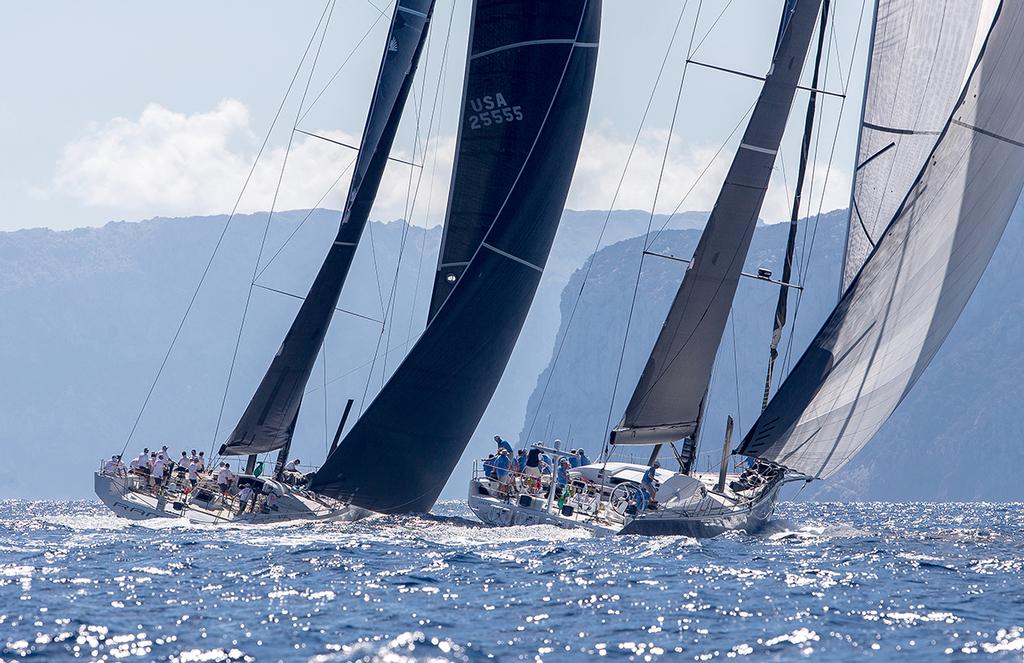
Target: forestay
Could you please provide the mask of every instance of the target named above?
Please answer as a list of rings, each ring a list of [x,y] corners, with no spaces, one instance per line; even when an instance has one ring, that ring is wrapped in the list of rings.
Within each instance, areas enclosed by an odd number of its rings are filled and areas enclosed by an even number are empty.
[[[719,346],[785,128],[822,0],[790,0],[786,5],[773,62],[717,200],[648,361],[621,420],[612,433],[613,444],[647,444],[668,442],[692,435],[709,382],[714,359]]]
[[[290,441],[305,388],[331,320],[354,255],[377,193],[409,92],[428,28],[435,0],[401,0],[396,6],[352,177],[339,231],[279,350],[232,433],[220,450],[221,454],[234,455],[267,452],[283,447]]]
[[[599,0],[475,0],[456,161],[438,278],[445,289],[435,291],[428,327],[385,386],[311,482],[314,491],[351,499],[355,505],[379,512],[425,512],[433,505],[474,431],[500,379],[519,334],[543,271],[564,205],[586,123],[597,56],[601,6]]]
[[[964,89],[935,146],[869,258],[799,362],[741,444],[738,452],[772,461],[809,477],[826,478],[840,469],[872,438],[924,371],[958,317],[981,276],[1018,201],[1024,177],[1024,86],[1019,85],[1024,53],[1024,0],[1004,0],[984,34],[975,64]]]
[[[965,80],[998,4],[997,0],[879,0],[874,25],[849,227],[841,287],[845,290],[858,272],[921,169],[964,86]]]

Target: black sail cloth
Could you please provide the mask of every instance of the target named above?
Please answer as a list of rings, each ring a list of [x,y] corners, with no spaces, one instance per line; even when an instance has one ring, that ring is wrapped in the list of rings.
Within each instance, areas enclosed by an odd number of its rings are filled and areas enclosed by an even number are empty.
[[[423,512],[431,508],[470,439],[501,377],[532,302],[563,208],[585,127],[595,71],[600,22],[600,0],[476,0],[457,153],[438,280],[445,284],[444,291],[435,288],[432,316],[425,331],[383,389],[310,483],[317,492],[351,499],[355,505],[379,512]],[[446,263],[460,263],[449,279]]]
[[[220,449],[220,454],[233,455],[262,453],[279,449],[289,442],[299,410],[304,391],[332,317],[359,241],[371,210],[385,169],[422,49],[435,0],[402,0],[396,6],[346,202],[339,231],[292,325],[265,375],[232,433]]]
[[[619,425],[612,431],[613,444],[654,444],[674,441],[693,434],[742,270],[772,172],[819,11],[821,0],[791,0],[787,5],[771,70],[765,81],[726,179],[647,363]]]
[[[839,470],[874,436],[923,373],[958,318],[988,264],[1024,186],[1024,86],[1020,75],[1024,64],[1024,0],[1002,0],[995,18],[978,26],[979,55],[935,145],[874,248],[834,310],[738,449],[739,453],[768,460],[811,478],[827,478]]]

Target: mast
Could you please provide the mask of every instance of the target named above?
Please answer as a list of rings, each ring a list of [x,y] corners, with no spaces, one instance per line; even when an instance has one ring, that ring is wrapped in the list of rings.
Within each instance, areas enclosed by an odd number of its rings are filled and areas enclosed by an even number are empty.
[[[290,444],[304,391],[324,339],[381,182],[424,43],[435,0],[402,0],[396,4],[355,166],[338,233],[300,309],[266,373],[233,431],[219,451],[223,455],[255,454],[283,448]]]
[[[963,45],[974,60],[957,99],[945,108],[947,118],[933,146],[863,265],[816,336],[741,443],[737,453],[770,461],[808,478],[828,478],[845,466],[874,436],[924,372],[958,318],[988,264],[1024,188],[1024,107],[1019,79],[1019,62],[1024,60],[1024,0],[1004,0],[997,7],[979,2],[973,8],[991,7],[991,12],[975,19],[975,36]],[[885,72],[874,63],[872,77]],[[903,154],[916,164],[916,155]],[[934,115],[934,107],[921,110]]]
[[[457,272],[438,271],[429,324],[410,352],[311,482],[312,490],[350,500],[357,506],[380,512],[427,512],[440,493],[486,409],[516,343],[544,269],[563,209],[585,128],[595,73],[600,23],[601,0],[475,0],[456,158],[440,263],[459,262]],[[449,290],[438,296],[441,283]]]
[[[772,63],[714,207],[668,313],[657,340],[620,423],[610,433],[611,444],[662,444],[695,435],[702,402],[708,390],[714,359],[721,341],[791,108],[822,0],[788,0],[784,8]]]
[[[828,19],[831,0],[823,0],[820,15],[820,26],[804,126],[798,169],[784,259],[783,270],[775,314],[773,331],[770,344],[770,350],[762,403],[762,411],[767,407],[772,383],[775,362],[778,355],[778,348],[787,316],[789,285],[791,281],[792,266],[796,243],[799,216],[802,198],[802,192],[808,163],[816,110],[817,94],[822,57],[827,33]]]

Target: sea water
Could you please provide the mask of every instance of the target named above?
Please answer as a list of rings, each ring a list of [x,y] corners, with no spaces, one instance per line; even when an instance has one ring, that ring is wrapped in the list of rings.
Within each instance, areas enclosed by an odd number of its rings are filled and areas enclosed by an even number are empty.
[[[772,525],[760,535],[730,534],[713,539],[610,537],[552,527],[486,528],[473,519],[463,502],[442,503],[427,517],[375,517],[352,524],[303,524],[251,527],[197,527],[174,521],[128,522],[95,503],[0,501],[0,659],[383,661],[774,660],[1024,660],[1024,504],[782,504]]]

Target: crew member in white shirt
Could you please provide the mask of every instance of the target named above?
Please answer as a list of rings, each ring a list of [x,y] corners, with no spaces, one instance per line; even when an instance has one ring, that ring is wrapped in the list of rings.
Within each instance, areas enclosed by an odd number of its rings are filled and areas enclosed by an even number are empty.
[[[166,466],[164,461],[161,457],[157,457],[152,466],[150,477],[150,486],[156,491],[161,484],[163,479]]]
[[[217,482],[221,489],[224,496],[228,495],[231,484],[234,479],[234,474],[230,471],[228,463],[222,463],[217,475]]]

